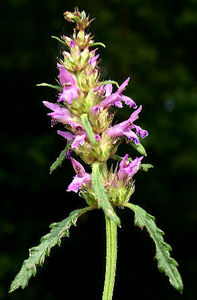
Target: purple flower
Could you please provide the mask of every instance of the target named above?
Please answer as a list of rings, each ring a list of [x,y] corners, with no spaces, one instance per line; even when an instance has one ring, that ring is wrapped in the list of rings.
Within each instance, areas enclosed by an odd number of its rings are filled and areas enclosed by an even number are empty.
[[[130,162],[129,162],[128,158],[129,156],[127,153],[123,158],[119,166],[119,170],[117,174],[118,179],[125,182],[131,180],[133,176],[137,173],[140,167],[141,162],[143,158],[143,156],[139,157],[141,158],[136,158]]]
[[[63,65],[59,64],[57,64],[57,65],[59,69],[59,75],[58,77],[62,86],[63,86],[63,90],[62,93],[59,94],[58,102],[62,101],[66,101],[69,105],[70,104],[72,103],[72,99],[76,99],[78,97],[79,91],[74,78],[73,77],[64,67]]]
[[[111,84],[107,84],[105,87],[105,92],[106,92],[105,96],[106,98],[97,105],[92,108],[92,112],[97,112],[101,106],[102,107],[105,108],[114,105],[120,108],[122,108],[122,101],[127,105],[130,107],[135,108],[137,107],[135,102],[130,98],[126,96],[122,95],[122,93],[126,86],[127,86],[130,79],[129,76],[122,84],[115,93],[112,93],[112,86]]]
[[[101,139],[101,136],[98,134],[95,135],[95,139],[98,143]]]
[[[73,149],[77,149],[79,146],[84,144],[85,143],[85,139],[87,135],[86,133],[81,135],[76,135],[74,140],[71,146]]]
[[[112,93],[112,91],[113,87],[111,83],[107,84],[104,86],[105,93],[105,97],[107,97],[111,95]]]
[[[148,132],[145,130],[144,130],[139,126],[133,124],[132,126],[136,131],[137,135],[142,136],[140,137],[145,138],[147,135],[148,137]]]
[[[70,47],[73,48],[77,46],[77,45],[72,39],[70,42]]]
[[[75,135],[67,131],[63,131],[57,130],[57,133],[62,136],[69,142],[69,141],[74,139],[75,137]]]
[[[58,104],[49,102],[47,101],[43,101],[43,104],[48,108],[52,110],[53,112],[46,114],[49,115],[54,121],[59,122],[63,124],[69,124],[69,122],[72,122],[72,118],[68,109],[61,107]]]
[[[62,131],[58,130],[57,133],[63,137],[68,141],[73,140],[72,145],[71,143],[71,147],[74,149],[77,149],[79,146],[84,144],[85,143],[85,139],[87,135],[86,133],[84,134],[79,135],[75,135],[67,131]]]
[[[82,165],[78,162],[75,159],[71,158],[72,164],[75,171],[76,175],[73,180],[68,187],[67,190],[68,191],[78,192],[78,190],[83,186],[81,185],[86,185],[88,188],[91,184],[91,175],[85,172],[85,171]]]
[[[100,55],[98,54],[94,56],[89,59],[88,64],[89,64],[93,67],[95,67],[97,64],[97,59],[98,59]]]
[[[85,133],[85,129],[78,123],[74,121],[68,109],[59,106],[58,104],[49,102],[47,101],[43,101],[43,103],[45,106],[53,111],[52,113],[48,113],[48,114],[52,119],[53,120],[61,123],[65,125],[65,124],[70,125],[74,132],[78,135],[78,134],[81,135]]]
[[[139,107],[139,108],[132,113],[128,120],[120,123],[108,129],[106,133],[107,133],[107,135],[112,137],[114,138],[122,136],[126,136],[130,141],[134,141],[136,145],[139,144],[139,140],[138,135],[142,137],[143,138],[147,136],[148,134],[149,133],[145,130],[144,130],[138,126],[134,125],[133,123],[138,117],[138,115],[142,108],[142,106]],[[136,131],[136,133],[135,133],[130,129],[135,129]]]

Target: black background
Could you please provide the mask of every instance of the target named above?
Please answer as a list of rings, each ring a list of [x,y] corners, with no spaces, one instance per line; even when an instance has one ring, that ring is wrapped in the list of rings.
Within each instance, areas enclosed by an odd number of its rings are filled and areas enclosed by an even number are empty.
[[[196,201],[196,177],[197,165],[196,152],[197,120],[196,53],[197,0],[165,0],[160,1],[146,0],[65,1],[57,0],[1,0],[0,38],[1,52],[0,60],[1,74],[1,159],[0,174],[1,186],[0,231],[1,250],[0,255],[0,299],[30,300],[35,299],[49,300],[60,299],[101,299],[105,268],[105,225],[102,211],[90,212],[79,220],[77,228],[72,228],[70,238],[64,239],[61,247],[53,249],[50,256],[25,290],[19,290],[8,296],[9,285],[19,270],[23,260],[28,257],[28,249],[38,243],[41,236],[47,233],[49,224],[63,219],[74,209],[85,206],[84,201],[73,193],[67,193],[66,189],[74,174],[69,162],[65,162],[62,168],[49,175],[49,166],[56,158],[65,145],[63,140],[56,135],[56,128],[50,129],[50,121],[42,104],[43,100],[55,102],[57,96],[55,92],[46,88],[37,88],[36,84],[40,82],[54,83],[57,75],[56,60],[61,54],[61,46],[54,40],[50,38],[51,35],[72,34],[72,26],[63,20],[63,12],[78,6],[80,10],[84,10],[96,19],[90,27],[96,41],[102,41],[108,47],[99,49],[102,60],[100,65],[103,79],[112,79],[121,83],[130,75],[131,79],[126,94],[144,106],[138,124],[149,131],[149,136],[143,141],[149,155],[144,162],[151,163],[156,167],[147,173],[139,172],[136,176],[136,191],[131,200],[156,216],[158,226],[166,232],[166,240],[173,247],[172,256],[178,260],[185,287],[183,296],[173,289],[164,275],[159,273],[154,258],[155,252],[154,245],[146,232],[134,227],[132,213],[126,209],[117,211],[123,223],[119,233],[117,275],[114,295],[114,299],[176,299],[193,300],[197,299],[196,284],[197,277],[196,236],[197,210]],[[131,114],[126,107],[117,113],[117,119],[124,120]],[[121,146],[119,154],[129,153],[136,156],[131,148]]]

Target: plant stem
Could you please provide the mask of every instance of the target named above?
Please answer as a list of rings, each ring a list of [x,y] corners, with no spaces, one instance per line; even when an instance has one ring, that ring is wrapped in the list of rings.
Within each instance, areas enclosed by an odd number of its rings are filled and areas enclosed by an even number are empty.
[[[106,268],[105,279],[103,295],[102,300],[112,300],[113,292],[114,287],[116,270],[117,254],[117,225],[110,219],[106,217],[105,219],[106,221]]]

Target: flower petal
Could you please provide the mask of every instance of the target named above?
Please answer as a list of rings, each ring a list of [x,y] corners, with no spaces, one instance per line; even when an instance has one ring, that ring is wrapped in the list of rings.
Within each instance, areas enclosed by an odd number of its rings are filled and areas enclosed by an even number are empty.
[[[118,92],[120,95],[122,93],[125,88],[128,84],[130,80],[130,77],[128,77],[121,85],[118,89],[117,93]]]
[[[137,108],[137,106],[135,102],[130,98],[126,96],[122,95],[121,98],[121,99],[124,103],[130,107],[135,108],[133,109]]]
[[[71,146],[73,149],[77,149],[79,146],[84,144],[85,143],[85,139],[87,135],[85,134],[81,134],[83,135],[76,135],[74,140]]]
[[[62,86],[66,86],[64,85],[67,84],[75,85],[75,81],[71,74],[66,70],[64,66],[58,63],[57,66],[59,70],[59,74],[58,77]]]
[[[68,131],[63,131],[57,130],[57,133],[63,137],[68,141],[73,140],[75,138],[74,134],[73,134]]]

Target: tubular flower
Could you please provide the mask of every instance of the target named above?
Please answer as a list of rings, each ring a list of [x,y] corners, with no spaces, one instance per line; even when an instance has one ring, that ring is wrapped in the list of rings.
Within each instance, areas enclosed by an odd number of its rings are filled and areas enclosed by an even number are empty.
[[[128,161],[129,156],[127,153],[122,160],[119,166],[119,170],[117,174],[117,176],[118,180],[123,181],[126,183],[128,183],[138,171],[140,167],[143,156],[139,157],[141,158],[136,158],[130,162],[129,163],[129,159]]]
[[[148,134],[148,132],[140,127],[136,125],[133,124],[133,123],[137,118],[138,120],[138,115],[142,108],[142,106],[139,107],[139,108],[132,113],[128,120],[120,123],[108,129],[106,133],[107,133],[108,136],[115,138],[122,136],[124,136],[130,141],[134,141],[137,146],[139,143],[139,136],[143,138],[147,136]],[[135,129],[136,133],[133,132],[132,129]]]
[[[119,165],[119,169],[116,168],[115,172],[114,173],[111,169],[111,173],[110,171],[107,180],[106,178],[107,183],[106,183],[108,190],[108,194],[110,198],[114,205],[123,205],[128,202],[135,189],[134,181],[133,178],[140,168],[141,162],[143,158],[143,156],[139,157],[140,158],[137,157],[133,160],[129,159],[129,155],[127,153],[122,159]]]
[[[71,143],[71,147],[74,149],[77,149],[79,146],[84,144],[85,143],[86,133],[79,135],[80,134],[76,135],[73,135],[73,134],[69,132],[65,132],[58,130],[57,133],[63,137],[68,141],[73,140],[72,145]]]
[[[133,100],[126,96],[122,95],[122,93],[127,85],[130,79],[129,76],[122,84],[115,93],[112,93],[112,85],[110,84],[106,85],[105,88],[106,93],[105,96],[106,98],[97,105],[92,108],[92,112],[98,112],[98,111],[101,107],[104,108],[108,107],[108,108],[113,105],[119,108],[122,108],[122,102],[124,102],[130,107],[135,108],[137,107],[135,102]]]
[[[59,69],[59,75],[58,77],[60,82],[63,87],[63,89],[62,93],[59,94],[58,102],[65,101],[69,104],[73,103],[72,102],[72,99],[76,99],[78,96],[78,90],[77,86],[73,77],[64,67],[64,66],[58,63],[57,65]]]
[[[73,180],[69,185],[67,189],[67,191],[72,191],[76,193],[80,189],[81,189],[83,185],[87,187],[87,186],[91,186],[91,175],[85,172],[85,171],[82,165],[73,158],[71,156],[71,161],[76,175]]]
[[[69,110],[64,107],[61,107],[57,104],[51,103],[47,101],[43,101],[43,103],[45,106],[53,111],[52,113],[48,113],[48,115],[55,121],[64,124],[69,124],[69,122],[72,122],[72,118],[70,113]]]

